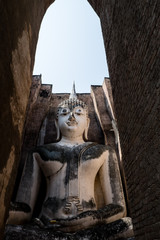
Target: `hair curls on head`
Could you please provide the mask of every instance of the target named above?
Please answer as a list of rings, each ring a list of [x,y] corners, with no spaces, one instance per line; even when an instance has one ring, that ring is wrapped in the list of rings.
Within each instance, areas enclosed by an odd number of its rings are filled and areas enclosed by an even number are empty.
[[[74,108],[79,106],[86,110],[86,115],[88,118],[88,108],[86,104],[82,101],[76,98],[70,98],[67,100],[65,100],[58,105],[57,111],[57,115],[56,116],[58,120],[58,117],[60,109],[65,108],[69,108],[70,110],[74,109]]]
[[[79,106],[86,110],[86,115],[88,118],[88,108],[86,104],[82,101],[78,99],[77,98],[75,87],[75,83],[74,81],[72,91],[70,95],[68,100],[65,100],[58,105],[57,113],[56,117],[58,120],[58,117],[60,109],[65,108],[69,108],[70,110],[74,109],[74,108]]]

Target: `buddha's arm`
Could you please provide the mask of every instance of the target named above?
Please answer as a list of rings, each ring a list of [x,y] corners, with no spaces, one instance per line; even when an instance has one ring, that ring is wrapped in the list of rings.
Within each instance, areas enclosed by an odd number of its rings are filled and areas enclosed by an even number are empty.
[[[119,166],[117,157],[115,151],[111,150],[110,150],[106,152],[106,154],[104,163],[102,166],[99,172],[100,182],[101,182],[102,190],[106,207],[103,209],[107,208],[105,209],[110,213],[106,218],[106,223],[111,222],[119,219],[125,216],[126,214],[126,207],[125,202],[123,189],[121,180]]]
[[[40,173],[40,169],[37,162],[35,158],[35,154],[31,152],[28,156],[23,172],[20,183],[16,198],[16,202],[11,205],[11,209],[9,213],[9,217],[7,223],[10,224],[22,224],[29,221],[31,219],[36,200],[38,194],[40,183],[40,178],[41,174]]]

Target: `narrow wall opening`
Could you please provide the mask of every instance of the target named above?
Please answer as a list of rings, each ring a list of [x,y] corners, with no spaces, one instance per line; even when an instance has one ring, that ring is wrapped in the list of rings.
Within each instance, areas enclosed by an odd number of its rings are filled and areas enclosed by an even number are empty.
[[[46,13],[42,22],[37,47],[34,70],[32,74],[42,74],[42,79],[43,83],[53,84],[53,92],[70,92],[73,81],[76,81],[76,88],[78,92],[90,92],[90,85],[101,85],[104,78],[109,76],[105,53],[100,21],[98,16],[89,4],[87,0],[56,0],[50,7]]]

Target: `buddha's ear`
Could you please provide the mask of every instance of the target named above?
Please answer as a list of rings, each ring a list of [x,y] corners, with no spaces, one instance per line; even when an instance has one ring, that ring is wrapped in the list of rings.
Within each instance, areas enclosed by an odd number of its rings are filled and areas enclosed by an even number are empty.
[[[58,125],[58,121],[56,120],[55,119],[55,124],[57,135],[57,136],[56,140],[60,140],[60,130]]]
[[[87,119],[87,125],[84,131],[84,139],[87,140],[88,140],[88,131],[90,123],[90,119],[88,117]]]

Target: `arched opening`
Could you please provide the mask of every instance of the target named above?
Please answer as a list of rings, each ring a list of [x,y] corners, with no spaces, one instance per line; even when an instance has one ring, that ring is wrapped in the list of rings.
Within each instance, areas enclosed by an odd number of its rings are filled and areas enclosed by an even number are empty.
[[[101,28],[100,21],[98,16],[89,4],[87,0],[78,1],[72,0],[56,0],[50,7],[45,15],[41,26],[37,48],[34,70],[34,74],[42,74],[42,79],[43,83],[53,84],[53,92],[70,92],[73,81],[77,82],[76,83],[77,92],[90,92],[90,85],[101,85],[103,81],[104,77],[108,77],[108,71]]]

